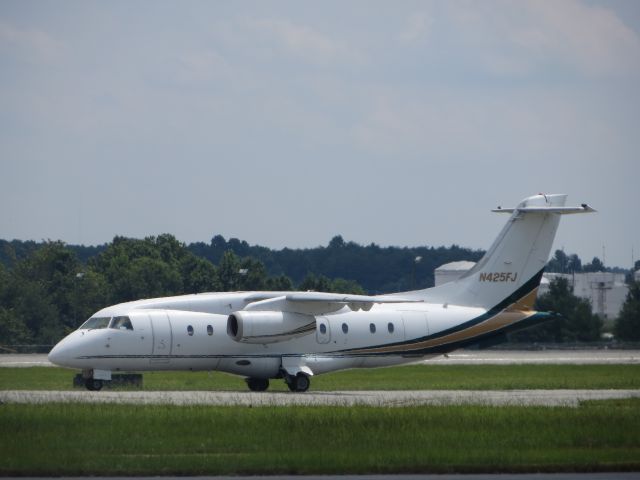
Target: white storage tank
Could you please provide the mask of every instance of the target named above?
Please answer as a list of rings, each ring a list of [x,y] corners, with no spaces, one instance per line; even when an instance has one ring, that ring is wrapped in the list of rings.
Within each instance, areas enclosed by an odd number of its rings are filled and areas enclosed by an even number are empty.
[[[467,261],[458,261],[445,264],[435,269],[434,273],[435,285],[436,286],[456,280],[458,278],[475,266],[475,262]]]

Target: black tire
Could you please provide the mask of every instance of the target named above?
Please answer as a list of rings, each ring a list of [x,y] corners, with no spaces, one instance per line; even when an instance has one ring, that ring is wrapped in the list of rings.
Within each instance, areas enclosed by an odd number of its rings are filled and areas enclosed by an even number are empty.
[[[309,389],[310,385],[310,378],[306,375],[302,373],[298,373],[296,377],[296,382],[297,386],[296,391],[299,392],[305,392]]]
[[[310,380],[308,376],[302,373],[298,373],[295,377],[289,377],[289,381],[287,383],[289,389],[293,392],[305,392],[309,389],[310,385]]]
[[[85,385],[88,390],[93,391],[99,391],[102,389],[103,385],[103,381],[98,379],[97,379],[90,378],[85,380]]]
[[[255,392],[259,392],[266,391],[269,386],[269,379],[253,378],[246,378],[246,382],[250,390]]]

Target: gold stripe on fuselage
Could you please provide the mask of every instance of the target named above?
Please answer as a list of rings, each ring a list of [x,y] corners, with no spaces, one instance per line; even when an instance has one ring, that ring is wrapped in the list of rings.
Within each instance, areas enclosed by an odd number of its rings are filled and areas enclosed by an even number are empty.
[[[536,314],[537,312],[528,307],[533,305],[537,292],[537,287],[533,291],[512,304],[499,313],[488,319],[480,323],[459,331],[440,337],[415,343],[365,349],[355,350],[348,353],[353,354],[386,353],[398,353],[436,347],[451,343],[455,343],[467,340],[488,333],[502,329],[510,325],[521,321]]]

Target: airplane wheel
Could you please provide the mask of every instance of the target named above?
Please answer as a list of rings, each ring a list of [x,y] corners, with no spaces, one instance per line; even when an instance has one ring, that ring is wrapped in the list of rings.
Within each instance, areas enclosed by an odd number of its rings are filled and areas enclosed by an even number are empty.
[[[258,392],[266,391],[269,386],[269,379],[251,378],[247,378],[246,381],[248,386],[251,391]]]
[[[102,389],[103,385],[103,381],[98,379],[97,379],[90,378],[85,380],[85,385],[88,390],[93,391],[98,391]]]
[[[298,373],[295,377],[290,377],[288,384],[290,391],[295,392],[306,392],[310,386],[310,380],[308,376],[302,373]]]

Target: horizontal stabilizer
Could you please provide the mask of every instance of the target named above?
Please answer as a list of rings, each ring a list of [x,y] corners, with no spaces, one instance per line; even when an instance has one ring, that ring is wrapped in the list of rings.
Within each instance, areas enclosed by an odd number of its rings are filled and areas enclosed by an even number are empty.
[[[568,214],[587,213],[596,212],[596,210],[586,204],[582,204],[581,206],[577,207],[542,206],[530,206],[517,208],[505,208],[499,207],[492,210],[492,212],[505,213],[512,213],[515,211],[522,213],[545,213]]]

